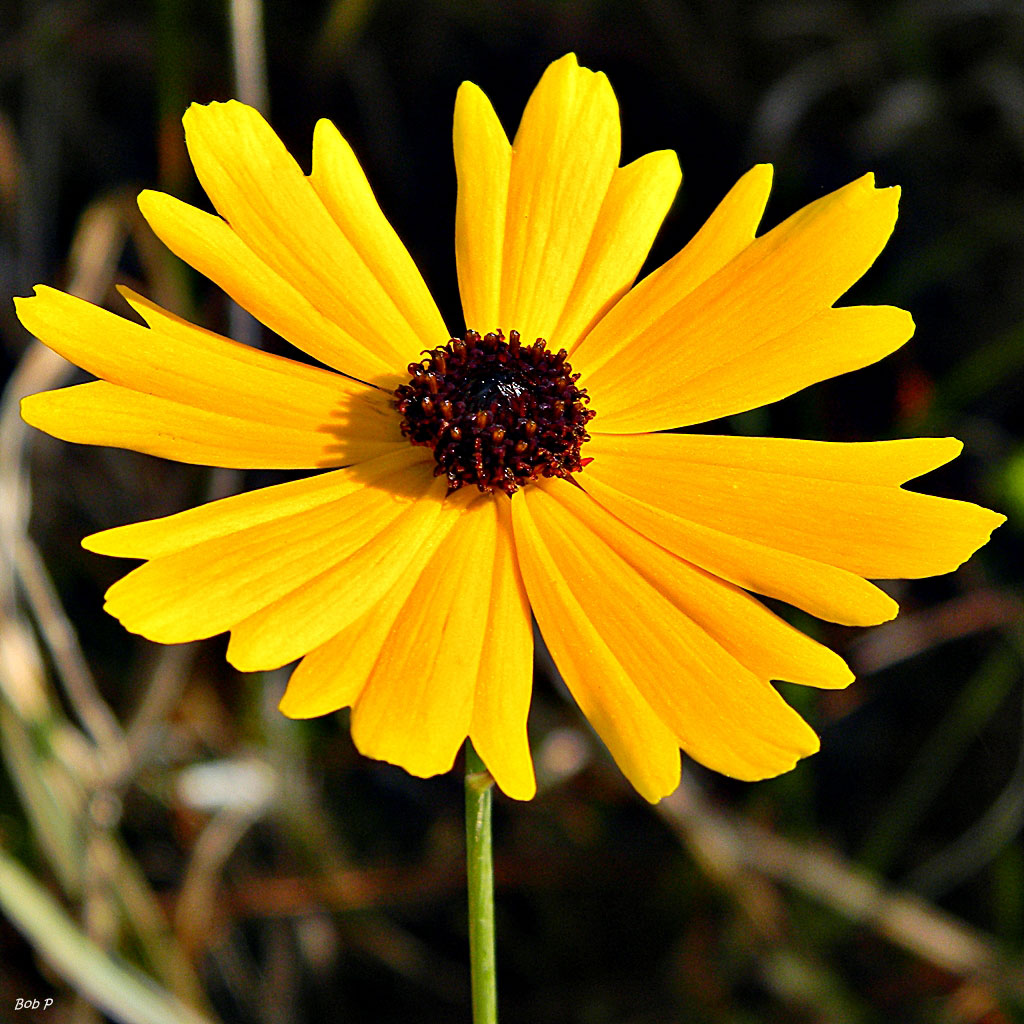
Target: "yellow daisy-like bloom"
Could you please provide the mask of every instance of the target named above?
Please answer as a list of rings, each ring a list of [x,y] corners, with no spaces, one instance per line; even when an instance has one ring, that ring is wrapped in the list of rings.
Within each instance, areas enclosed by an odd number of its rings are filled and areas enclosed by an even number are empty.
[[[181,461],[221,467],[331,470],[86,538],[89,551],[146,561],[108,590],[106,608],[130,630],[167,644],[232,632],[227,659],[241,670],[270,670],[299,659],[280,708],[297,719],[352,706],[351,731],[359,750],[425,777],[448,770],[467,735],[507,795],[527,799],[536,791],[526,727],[532,680],[531,610],[569,690],[634,786],[651,802],[677,787],[681,749],[710,768],[744,780],[776,776],[819,747],[815,733],[779,696],[771,680],[841,688],[853,678],[841,659],[776,616],[747,592],[781,599],[832,622],[863,626],[893,618],[897,604],[867,579],[927,576],[955,569],[1004,518],[974,505],[906,491],[900,485],[956,457],[962,445],[951,437],[848,444],[664,432],[757,407],[884,357],[912,336],[911,316],[896,308],[833,305],[877,258],[895,224],[899,192],[862,177],[756,236],[772,179],[770,165],[746,173],[684,250],[632,288],[681,180],[675,154],[655,151],[620,168],[620,121],[610,83],[567,56],[550,65],[529,101],[512,145],[482,91],[466,82],[455,103],[456,261],[467,334],[453,340],[409,254],[382,213],[351,149],[328,120],[315,126],[311,175],[306,177],[258,112],[236,102],[191,107],[184,118],[189,155],[219,217],[150,191],[139,205],[159,238],[270,328],[330,370],[257,351],[195,326],[123,288],[145,327],[46,287],[16,305],[27,329],[99,380],[27,398],[26,421],[66,441],[117,446]]]

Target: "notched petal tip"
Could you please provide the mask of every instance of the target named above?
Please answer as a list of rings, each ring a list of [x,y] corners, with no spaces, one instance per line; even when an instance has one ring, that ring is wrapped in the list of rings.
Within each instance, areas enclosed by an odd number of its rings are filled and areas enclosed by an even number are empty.
[[[592,87],[612,93],[611,83],[603,71],[595,71],[579,64],[577,56],[574,52],[570,52],[547,66],[535,90],[535,94],[547,88],[552,87],[573,89],[579,84]]]
[[[678,789],[681,780],[683,761],[680,750],[676,745],[669,770],[653,771],[646,765],[634,765],[627,767],[616,759],[619,769],[640,796],[649,804],[655,805]]]
[[[649,167],[656,167],[658,173],[674,183],[673,193],[681,185],[683,177],[682,169],[676,150],[664,149],[646,153],[620,168],[620,171],[645,163]]]
[[[894,620],[900,612],[900,607],[897,601],[875,585],[876,590],[883,600],[879,600],[876,604],[873,614],[864,616],[863,620],[854,624],[861,627],[868,627]]]
[[[792,727],[784,745],[764,745],[755,753],[759,756],[745,758],[746,764],[734,762],[730,765],[713,766],[719,773],[744,782],[756,782],[778,777],[791,771],[804,759],[819,752],[821,745],[819,737],[812,727],[794,713],[792,717]]]
[[[35,286],[33,296],[13,296],[13,302],[17,316],[22,320],[22,313],[36,298],[38,294],[38,288],[41,286]]]
[[[1007,517],[1003,514],[975,504],[965,502],[963,512],[965,517],[969,516],[974,521],[964,526],[965,532],[970,534],[967,544],[972,545],[961,560],[953,568],[957,568],[972,557],[977,551],[988,543],[993,532],[1007,521]]]
[[[252,106],[234,98],[230,98],[222,101],[216,100],[205,103],[191,102],[183,115],[183,121],[187,129],[189,121],[222,115],[235,116],[253,116],[263,121],[263,115]]]
[[[379,735],[368,738],[361,729],[359,716],[354,713],[351,728],[351,733],[354,745],[363,756],[400,767],[410,774],[418,778],[425,779],[448,773],[453,769],[459,749],[458,745],[452,751],[438,751],[427,746],[400,750],[392,749],[386,738],[382,741]]]
[[[877,186],[874,172],[868,172],[810,204],[796,214],[819,207],[825,209],[829,203],[837,203],[846,209],[863,205],[867,210],[871,210],[881,223],[887,215],[896,218],[902,188],[898,185]]]
[[[31,426],[36,426],[26,414],[26,405],[30,408],[33,403],[33,399],[37,399],[38,395],[30,395],[20,400],[19,409],[22,419]]]
[[[106,591],[103,609],[108,615],[117,620],[126,631],[155,643],[173,645],[206,638],[216,634],[204,633],[200,630],[189,630],[183,631],[170,626],[165,622],[154,624],[144,608],[125,594],[124,581],[129,577],[122,577]]]
[[[46,412],[46,403],[43,397],[51,392],[42,392],[22,399],[19,405],[22,420],[30,426],[50,433]]]
[[[812,733],[815,742],[809,744],[804,748],[786,758],[781,764],[761,771],[752,771],[749,775],[737,776],[740,781],[756,782],[778,777],[792,771],[802,760],[819,752],[820,748],[820,741],[816,734]]]
[[[862,194],[857,198],[864,198],[876,208],[878,217],[882,219],[886,216],[892,216],[894,223],[898,213],[898,209],[902,191],[900,185],[878,186],[873,172],[869,172],[847,186],[852,192]]]
[[[836,655],[837,660],[843,665],[841,669],[837,668],[834,674],[824,676],[815,682],[815,687],[821,689],[839,690],[848,688],[856,680],[856,676],[843,659]]]
[[[186,139],[197,130],[201,130],[205,123],[220,116],[222,112],[230,114],[229,104],[234,103],[240,107],[245,106],[234,101],[212,101],[208,103],[201,103],[193,101],[186,109],[182,117],[182,123],[185,131]]]
[[[52,303],[63,297],[71,298],[59,290],[43,284],[38,284],[33,287],[33,294],[29,296],[14,296],[13,302],[18,319],[29,332],[38,337],[42,326],[41,317]]]
[[[887,578],[916,579],[948,574],[957,570],[990,540],[992,533],[1007,519],[1004,515],[973,503],[911,492],[913,498],[920,499],[922,514],[931,513],[919,522],[907,525],[917,532],[925,551],[914,564],[900,571],[887,574]]]
[[[552,62],[548,66],[545,73],[549,72],[553,68],[571,67],[583,70],[587,70],[579,65],[577,54],[573,51],[569,51],[561,57]]]

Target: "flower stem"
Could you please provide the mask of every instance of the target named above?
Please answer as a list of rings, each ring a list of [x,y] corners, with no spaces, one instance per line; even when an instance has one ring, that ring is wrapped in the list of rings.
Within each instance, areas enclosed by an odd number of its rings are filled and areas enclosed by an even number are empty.
[[[497,1004],[491,814],[493,779],[471,744],[467,739],[465,790],[466,821],[467,872],[473,1024],[497,1024]]]
[[[266,63],[266,52],[263,25],[263,0],[229,0],[232,46],[236,93],[239,100],[255,108],[265,116],[269,116],[269,93]]]

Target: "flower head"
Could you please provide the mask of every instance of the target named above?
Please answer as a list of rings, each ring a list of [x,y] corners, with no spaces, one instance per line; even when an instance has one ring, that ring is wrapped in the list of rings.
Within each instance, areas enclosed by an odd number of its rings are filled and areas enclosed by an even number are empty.
[[[316,367],[249,348],[195,326],[122,288],[145,327],[46,287],[17,304],[24,325],[99,380],[29,398],[22,407],[26,421],[69,441],[118,446],[177,460],[223,467],[329,470],[158,519],[107,530],[83,541],[91,551],[145,561],[108,591],[106,608],[130,630],[168,644],[231,632],[228,659],[241,670],[273,669],[299,659],[280,708],[305,718],[352,706],[352,737],[361,751],[426,776],[447,770],[468,735],[506,794],[528,799],[536,788],[526,732],[532,673],[531,610],[572,695],[640,794],[655,801],[678,784],[681,749],[715,770],[746,780],[778,775],[818,748],[817,736],[774,690],[772,680],[842,688],[853,678],[841,659],[770,612],[752,593],[781,599],[831,621],[864,626],[894,617],[897,604],[869,580],[950,572],[980,546],[1003,517],[973,505],[902,490],[900,485],[956,457],[962,445],[952,437],[850,444],[666,432],[756,407],[884,357],[911,337],[912,319],[900,309],[833,305],[875,260],[894,227],[899,192],[862,177],[757,236],[772,177],[765,164],[744,175],[684,250],[632,287],[681,180],[675,154],[655,151],[620,168],[619,111],[608,81],[566,56],[549,67],[529,101],[511,146],[485,95],[466,82],[455,101],[456,262],[466,330],[452,337],[412,260],[378,206],[352,151],[329,121],[316,125],[311,175],[305,176],[258,113],[236,102],[190,107],[184,122],[193,165],[219,216],[149,191],[139,205],[160,239],[279,335],[321,363]]]

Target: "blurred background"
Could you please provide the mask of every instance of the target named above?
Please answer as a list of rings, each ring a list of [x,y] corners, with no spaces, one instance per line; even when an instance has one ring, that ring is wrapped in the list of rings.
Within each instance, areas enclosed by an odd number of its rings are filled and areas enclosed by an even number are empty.
[[[904,188],[899,226],[883,256],[845,302],[898,304],[914,313],[917,337],[880,364],[707,429],[837,440],[956,434],[966,454],[920,483],[927,491],[985,503],[1011,516],[988,547],[954,575],[890,587],[904,609],[895,623],[860,632],[785,614],[848,658],[859,680],[843,693],[783,688],[822,735],[822,752],[779,780],[742,786],[686,763],[682,790],[653,809],[632,792],[572,705],[541,650],[530,726],[542,790],[531,804],[496,798],[499,994],[504,1024],[998,1022],[1024,1020],[1024,709],[1020,514],[1024,508],[1024,9],[1019,0],[877,0],[873,2],[338,0],[297,4],[266,0],[266,101],[242,5],[191,0],[5,0],[0,12],[0,372],[9,381],[0,436],[0,1021],[297,1024],[313,1021],[437,1022],[469,1019],[460,773],[423,782],[355,753],[344,714],[298,724],[275,711],[287,674],[238,675],[223,661],[224,640],[164,649],[131,636],[102,612],[102,593],[127,567],[81,550],[82,535],[278,478],[186,467],[124,452],[66,445],[19,425],[18,396],[80,379],[20,328],[8,298],[49,282],[126,313],[112,286],[121,281],[217,331],[233,329],[225,297],[157,245],[133,205],[138,190],[154,186],[206,207],[185,155],[180,118],[188,103],[243,95],[268,103],[271,123],[307,169],[314,121],[332,117],[359,155],[384,209],[416,258],[449,323],[460,323],[453,255],[455,180],[449,132],[456,86],[471,78],[489,95],[510,134],[544,67],[568,50],[609,75],[622,107],[624,161],[659,147],[678,151],[685,179],[647,268],[677,252],[749,165],[769,160],[777,169],[766,225],[867,171]]]

